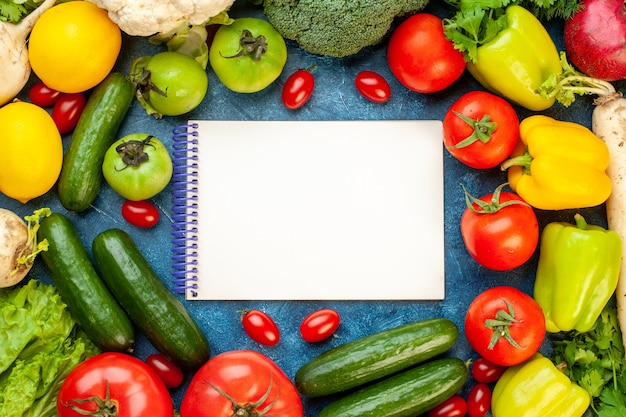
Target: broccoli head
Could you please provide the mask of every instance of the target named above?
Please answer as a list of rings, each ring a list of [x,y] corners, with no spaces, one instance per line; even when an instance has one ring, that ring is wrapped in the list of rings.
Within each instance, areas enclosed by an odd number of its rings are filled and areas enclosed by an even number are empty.
[[[395,19],[415,13],[425,8],[429,0],[263,0],[264,12],[268,20],[284,38],[296,41],[300,47],[311,53],[335,57],[343,57],[357,53],[364,47],[380,43],[390,30]]]

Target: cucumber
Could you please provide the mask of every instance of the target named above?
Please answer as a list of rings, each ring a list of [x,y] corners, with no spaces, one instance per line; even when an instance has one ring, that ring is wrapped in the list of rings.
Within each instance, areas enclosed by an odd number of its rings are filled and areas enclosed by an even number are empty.
[[[121,73],[110,73],[94,90],[90,96],[75,128],[65,154],[61,171],[58,182],[58,192],[61,203],[68,211],[79,212],[86,210],[91,204],[98,194],[102,180],[102,165],[105,152],[116,139],[117,132],[134,98],[135,86]]]
[[[40,239],[48,239],[48,249],[40,254],[62,299],[66,304],[73,317],[93,342],[103,351],[111,351],[128,352],[132,351],[135,335],[133,324],[125,312],[115,299],[98,274],[73,224],[68,217],[60,213],[52,213],[47,217],[42,219],[37,233]]]
[[[187,369],[196,369],[209,359],[209,346],[205,335],[181,302],[165,285],[139,250],[132,238],[121,229],[113,228],[99,233],[92,242],[92,254],[103,279],[134,322],[158,350],[180,366]]]
[[[432,318],[417,321],[399,326],[357,339],[334,348],[323,353],[306,363],[297,370],[294,380],[299,392],[310,397],[316,397],[344,391],[386,376],[429,359],[450,349],[458,337],[458,329],[455,323],[445,318]]]
[[[468,377],[468,369],[464,362],[457,358],[443,358],[431,360],[373,384],[362,388],[331,403],[321,410],[317,417],[350,417],[365,416],[388,417],[415,417],[430,410],[456,393],[464,384]]]

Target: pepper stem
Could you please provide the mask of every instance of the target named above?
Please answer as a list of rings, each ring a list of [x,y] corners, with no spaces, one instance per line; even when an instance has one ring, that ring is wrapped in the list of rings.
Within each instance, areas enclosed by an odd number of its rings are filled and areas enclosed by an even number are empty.
[[[511,167],[516,166],[520,166],[525,173],[530,173],[531,165],[533,158],[526,149],[522,155],[510,158],[506,160],[502,163],[500,167],[502,171],[504,171]]]
[[[498,310],[495,315],[495,319],[487,319],[484,323],[487,328],[493,330],[493,334],[487,349],[493,349],[498,341],[503,338],[516,348],[520,349],[522,348],[514,339],[511,335],[509,329],[512,324],[519,322],[515,317],[513,305],[506,299],[503,299],[507,307],[507,310]]]
[[[578,213],[577,212],[574,216],[575,221],[577,228],[583,230],[587,230],[587,227],[588,225],[586,221],[582,215]]]

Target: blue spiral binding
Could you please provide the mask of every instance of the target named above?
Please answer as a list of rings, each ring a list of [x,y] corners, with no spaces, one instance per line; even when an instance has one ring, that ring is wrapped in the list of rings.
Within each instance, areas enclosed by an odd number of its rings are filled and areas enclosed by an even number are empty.
[[[172,237],[173,285],[173,291],[183,294],[187,293],[193,297],[197,297],[198,280],[197,257],[197,164],[198,125],[193,123],[173,128],[173,163],[174,167],[172,179],[172,218],[173,222]]]

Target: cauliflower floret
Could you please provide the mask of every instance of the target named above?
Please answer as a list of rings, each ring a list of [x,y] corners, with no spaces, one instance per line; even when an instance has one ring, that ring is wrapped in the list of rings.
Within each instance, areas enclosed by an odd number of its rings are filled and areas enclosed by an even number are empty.
[[[235,0],[166,0],[162,1],[144,0],[87,0],[103,9],[107,10],[109,16],[126,34],[136,36],[148,36],[158,33],[171,31],[184,24],[200,25],[229,8]]]

